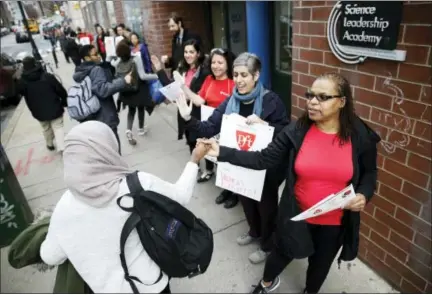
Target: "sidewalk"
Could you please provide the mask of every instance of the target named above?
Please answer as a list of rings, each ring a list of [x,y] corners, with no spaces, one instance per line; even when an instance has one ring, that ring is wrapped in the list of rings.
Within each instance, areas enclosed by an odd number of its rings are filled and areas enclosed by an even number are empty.
[[[199,217],[204,219],[213,230],[215,246],[212,262],[206,274],[190,279],[173,279],[171,288],[174,293],[206,292],[213,293],[247,293],[251,291],[251,285],[256,283],[262,275],[264,264],[252,265],[248,260],[248,256],[258,245],[241,247],[236,244],[236,237],[248,229],[241,206],[228,210],[215,204],[214,200],[220,191],[212,181],[204,184],[197,184],[193,197],[188,207]],[[64,192],[63,167],[60,156],[46,149],[39,123],[32,118],[23,100],[21,104],[16,110],[2,137],[2,141],[11,163],[15,168],[17,176],[32,209],[36,210],[54,206]],[[175,182],[179,176],[189,158],[188,148],[183,141],[178,141],[176,131],[176,107],[162,105],[156,109],[151,117],[145,117],[151,131],[145,136],[137,138],[138,144],[134,147],[128,145],[125,136],[126,111],[122,111],[119,132],[122,143],[122,153],[131,167],[152,173],[168,181]],[[396,293],[391,287],[358,259],[349,264],[343,264],[338,271],[336,262],[321,292],[324,293]],[[7,258],[7,247],[1,250],[1,293],[52,293],[55,271],[40,274],[32,266],[17,271],[8,265]],[[280,293],[300,293],[304,287],[307,260],[299,260],[292,263],[281,276]],[[60,68],[57,72],[66,88],[71,85],[74,65],[65,63],[63,56],[60,56]],[[65,114],[65,132],[75,125]]]

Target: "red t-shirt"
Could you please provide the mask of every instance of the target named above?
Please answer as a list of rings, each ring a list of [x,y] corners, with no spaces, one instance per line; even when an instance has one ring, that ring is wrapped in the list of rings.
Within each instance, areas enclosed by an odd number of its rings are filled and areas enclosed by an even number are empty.
[[[100,51],[100,53],[106,53],[106,51],[104,41],[101,37],[98,37],[97,40]]]
[[[233,80],[230,79],[218,80],[215,79],[210,75],[206,77],[206,78],[198,94],[201,97],[206,101],[207,105],[215,108],[219,106],[227,97],[231,96],[235,85]]]
[[[315,125],[312,125],[305,137],[295,161],[295,172],[297,177],[294,192],[301,210],[303,211],[308,209],[329,195],[338,192],[347,186],[353,176],[352,147],[351,142],[346,143],[340,147],[339,142],[336,134],[327,134],[318,129]],[[340,225],[343,212],[341,208],[319,216],[307,219],[308,223],[324,225]]]

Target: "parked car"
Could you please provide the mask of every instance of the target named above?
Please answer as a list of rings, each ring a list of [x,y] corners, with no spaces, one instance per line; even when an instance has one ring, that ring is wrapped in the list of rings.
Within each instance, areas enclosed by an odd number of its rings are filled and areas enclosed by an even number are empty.
[[[21,95],[19,95],[18,90],[18,83],[23,71],[22,63],[16,60],[9,55],[5,53],[1,53],[0,64],[0,104],[2,107],[10,105],[18,105],[21,99]]]
[[[9,34],[10,32],[10,30],[9,29],[5,27],[1,27],[0,32],[0,36],[4,36]]]
[[[27,31],[23,28],[19,28],[15,33],[16,44],[17,43],[29,42],[30,40]]]

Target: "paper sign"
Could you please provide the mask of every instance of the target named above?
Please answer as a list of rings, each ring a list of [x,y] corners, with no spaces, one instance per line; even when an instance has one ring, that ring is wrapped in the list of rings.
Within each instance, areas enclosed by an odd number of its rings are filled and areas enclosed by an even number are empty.
[[[159,90],[166,98],[172,102],[176,101],[178,98],[183,92],[181,88],[181,83],[178,81],[174,81],[176,82],[173,82],[164,87],[160,88]]]
[[[259,151],[267,147],[272,140],[274,131],[273,127],[267,125],[259,124],[247,125],[245,122],[247,119],[237,114],[223,115],[220,137],[220,145],[229,147],[245,151]],[[220,187],[260,202],[265,179],[266,170],[254,170],[232,165],[225,162],[219,162],[218,165],[216,179],[216,185]]]
[[[116,49],[114,37],[105,37],[104,40],[106,51],[106,55],[109,56],[116,56]]]
[[[356,195],[352,184],[335,194],[330,195],[313,206],[307,210],[296,216],[290,220],[297,221],[304,220],[309,218],[318,216],[329,212],[335,210],[340,209],[346,206],[350,201],[356,197]]]
[[[88,37],[81,37],[79,40],[80,44],[84,46],[85,45],[90,45],[90,38]]]

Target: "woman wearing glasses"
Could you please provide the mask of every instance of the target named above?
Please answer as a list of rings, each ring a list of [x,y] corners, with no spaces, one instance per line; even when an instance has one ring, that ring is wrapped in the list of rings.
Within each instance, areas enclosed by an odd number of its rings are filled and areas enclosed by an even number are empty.
[[[184,96],[178,99],[177,104],[180,113],[186,122],[186,127],[201,137],[210,138],[220,133],[223,115],[235,113],[246,118],[247,124],[264,124],[275,127],[274,135],[278,134],[289,122],[283,102],[277,94],[264,88],[259,81],[261,66],[261,62],[256,55],[249,53],[242,53],[235,60],[233,66],[233,77],[235,85],[232,95],[219,105],[207,121],[202,122],[191,116],[192,105],[187,103]],[[260,242],[260,248],[249,256],[249,260],[253,263],[264,262],[273,247],[272,235],[274,231],[278,207],[278,188],[282,181],[285,170],[282,166],[267,170],[261,201],[259,202],[243,196],[239,196],[249,227],[249,231],[239,237],[236,242],[240,245],[246,245],[256,242]]]
[[[227,50],[219,48],[216,48],[211,51],[209,60],[211,73],[205,80],[198,94],[195,94],[187,85],[183,84],[183,90],[187,98],[192,101],[195,106],[200,106],[204,104],[214,108],[217,108],[226,98],[231,96],[235,85],[233,79],[233,63],[235,56],[233,53]],[[216,203],[220,204],[224,203],[224,207],[228,209],[235,207],[238,202],[238,198],[237,195],[225,189],[216,199]],[[198,182],[200,183],[209,181],[214,176],[214,162],[207,160],[205,160],[206,171],[199,177]]]
[[[328,73],[317,78],[306,95],[307,100],[307,110],[301,118],[284,129],[267,148],[259,152],[245,152],[219,146],[216,142],[209,140],[203,141],[213,146],[209,154],[218,158],[219,162],[225,162],[257,170],[268,169],[275,166],[287,156],[289,165],[286,177],[286,185],[280,203],[277,227],[275,236],[276,246],[268,258],[265,266],[263,278],[252,293],[267,293],[275,290],[280,284],[279,276],[288,264],[294,259],[302,259],[308,257],[309,264],[306,276],[305,293],[318,293],[341,246],[342,250],[337,262],[353,260],[357,256],[359,239],[360,213],[373,195],[376,187],[377,173],[377,145],[380,140],[379,136],[372,130],[355,114],[351,90],[348,81],[337,73]],[[353,185],[357,196],[345,208],[332,211],[303,221],[293,222],[291,218],[308,209],[329,195],[340,191],[349,184]]]

